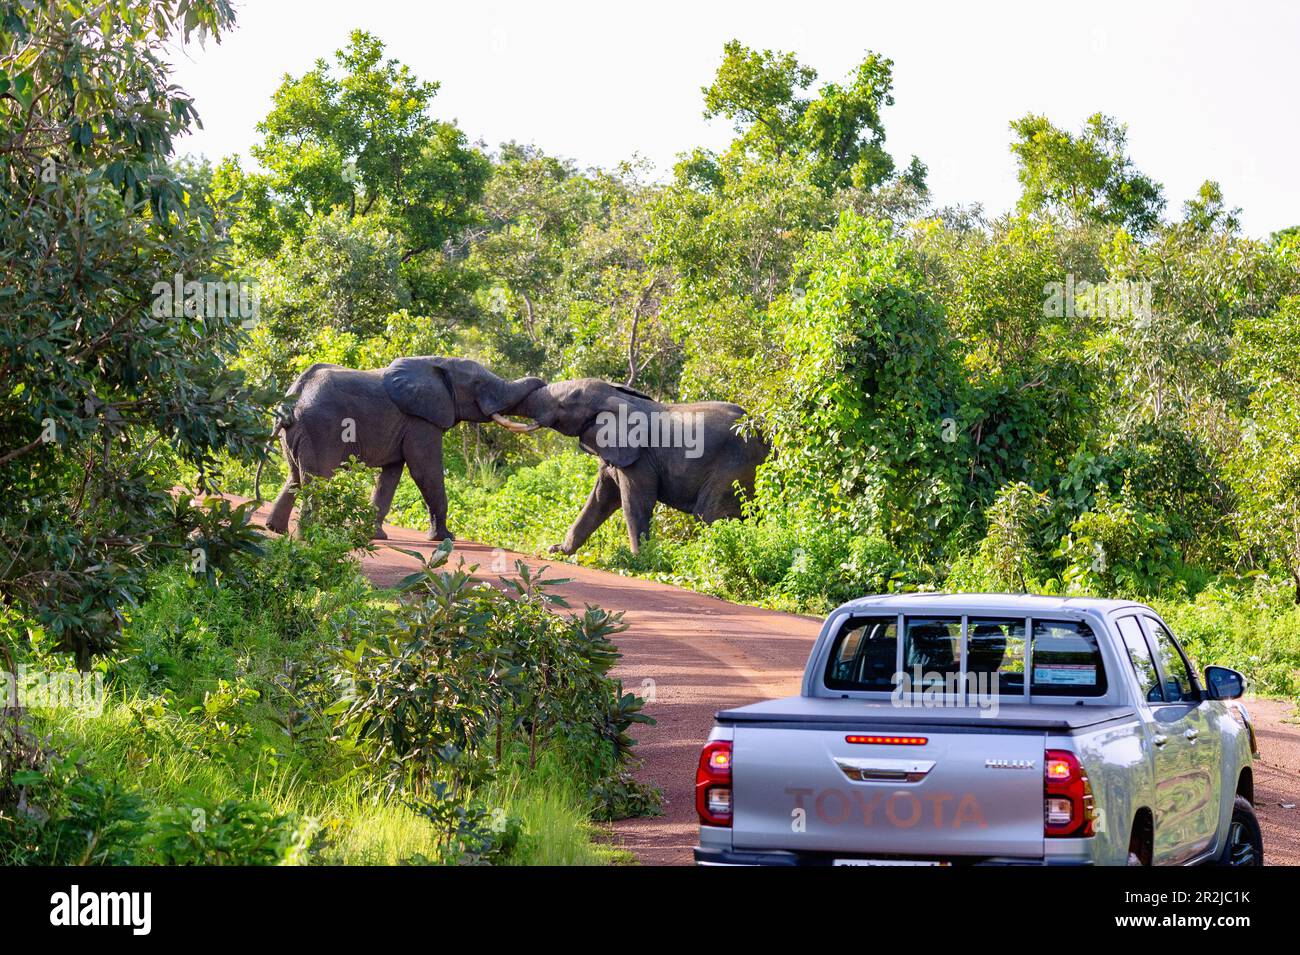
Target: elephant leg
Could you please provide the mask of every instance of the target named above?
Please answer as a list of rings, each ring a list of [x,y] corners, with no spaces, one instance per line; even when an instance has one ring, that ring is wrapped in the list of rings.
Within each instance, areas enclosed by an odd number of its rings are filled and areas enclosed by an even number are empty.
[[[568,530],[563,544],[551,546],[550,551],[570,555],[576,552],[589,538],[620,506],[620,493],[617,480],[611,468],[601,467],[596,482],[582,511]]]
[[[404,462],[399,462],[383,467],[377,481],[371,500],[376,516],[376,526],[374,539],[388,539],[383,529],[383,523],[390,509],[395,492],[399,484],[404,467]]]
[[[282,534],[287,533],[291,513],[300,485],[291,477],[286,479],[273,503],[266,522],[267,529]]]
[[[266,523],[267,528],[277,533],[284,534],[288,532],[289,522],[297,494],[301,486],[302,474],[300,466],[295,456],[284,446],[284,456],[288,472],[284,483],[271,507]]]
[[[657,501],[657,478],[652,470],[642,474],[633,474],[622,470],[619,474],[619,489],[632,553],[637,555],[642,540],[649,536],[652,517]]]
[[[442,450],[443,432],[431,425],[409,434],[403,443],[405,462],[429,510],[431,527],[427,536],[429,540],[455,539],[447,527],[447,510],[448,506],[443,465]]]

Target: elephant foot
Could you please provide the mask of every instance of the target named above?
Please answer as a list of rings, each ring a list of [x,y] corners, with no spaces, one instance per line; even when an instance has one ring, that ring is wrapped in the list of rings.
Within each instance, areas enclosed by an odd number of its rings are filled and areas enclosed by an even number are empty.
[[[432,529],[426,536],[427,540],[433,541],[456,540],[455,536],[448,530],[444,528],[440,531],[436,529]]]
[[[375,533],[371,536],[373,540],[387,540],[388,536],[384,530],[381,527],[376,529]]]

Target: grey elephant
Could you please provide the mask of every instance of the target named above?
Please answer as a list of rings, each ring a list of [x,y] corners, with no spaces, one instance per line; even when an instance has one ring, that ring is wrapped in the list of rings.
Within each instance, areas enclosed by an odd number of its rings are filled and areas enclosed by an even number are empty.
[[[580,440],[578,445],[603,461],[590,497],[561,544],[550,547],[552,551],[572,555],[616,509],[622,508],[633,553],[649,531],[653,510],[659,502],[709,522],[742,515],[735,484],[752,493],[756,470],[768,455],[768,445],[757,435],[741,436],[734,427],[746,412],[738,405],[722,402],[664,404],[637,390],[597,379],[579,379],[553,383],[531,392],[511,413]]]
[[[363,371],[330,364],[315,364],[298,377],[289,390],[293,406],[276,425],[288,470],[288,477],[273,504],[266,524],[272,531],[286,532],[296,493],[309,476],[329,477],[350,456],[381,470],[371,499],[376,513],[375,538],[386,538],[382,527],[404,468],[408,467],[430,513],[430,540],[450,539],[442,453],[443,433],[458,422],[497,422],[513,431],[526,432],[537,428],[510,421],[502,415],[545,384],[540,378],[502,379],[477,362],[465,359],[426,356],[399,358],[384,369]]]

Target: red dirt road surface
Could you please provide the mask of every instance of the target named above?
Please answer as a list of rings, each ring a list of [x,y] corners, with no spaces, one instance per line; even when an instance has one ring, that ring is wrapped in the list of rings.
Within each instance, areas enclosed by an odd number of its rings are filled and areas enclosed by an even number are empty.
[[[548,576],[573,580],[555,590],[577,609],[586,603],[624,612],[629,629],[615,638],[623,657],[615,673],[626,689],[648,699],[644,710],[658,725],[634,727],[641,766],[635,776],[664,790],[664,815],[615,823],[615,840],[645,865],[691,865],[697,827],[693,801],[694,772],[699,750],[711,729],[715,711],[768,698],[797,693],[803,668],[820,623],[817,619],[733,604],[672,586],[459,541],[451,559],[479,565],[478,577],[494,580],[493,566],[513,569],[516,558],[533,568],[551,566]],[[1294,707],[1284,702],[1258,700],[1247,704],[1256,726],[1261,756],[1255,763],[1255,804],[1263,830],[1267,863],[1300,865],[1300,724]],[[363,571],[377,586],[391,586],[418,568],[415,559],[391,549],[396,546],[429,555],[436,546],[417,532],[385,525],[389,538],[363,559]]]

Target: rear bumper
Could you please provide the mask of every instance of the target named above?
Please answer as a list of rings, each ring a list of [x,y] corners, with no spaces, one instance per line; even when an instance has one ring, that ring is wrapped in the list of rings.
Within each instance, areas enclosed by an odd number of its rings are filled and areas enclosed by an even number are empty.
[[[694,849],[695,862],[701,866],[831,866],[837,858],[844,858],[831,853],[802,853],[780,850],[737,850],[718,847],[698,846]],[[1082,857],[1028,858],[1000,857],[985,858],[953,859],[946,860],[953,865],[1002,866],[1086,866],[1092,864],[1092,860]]]

